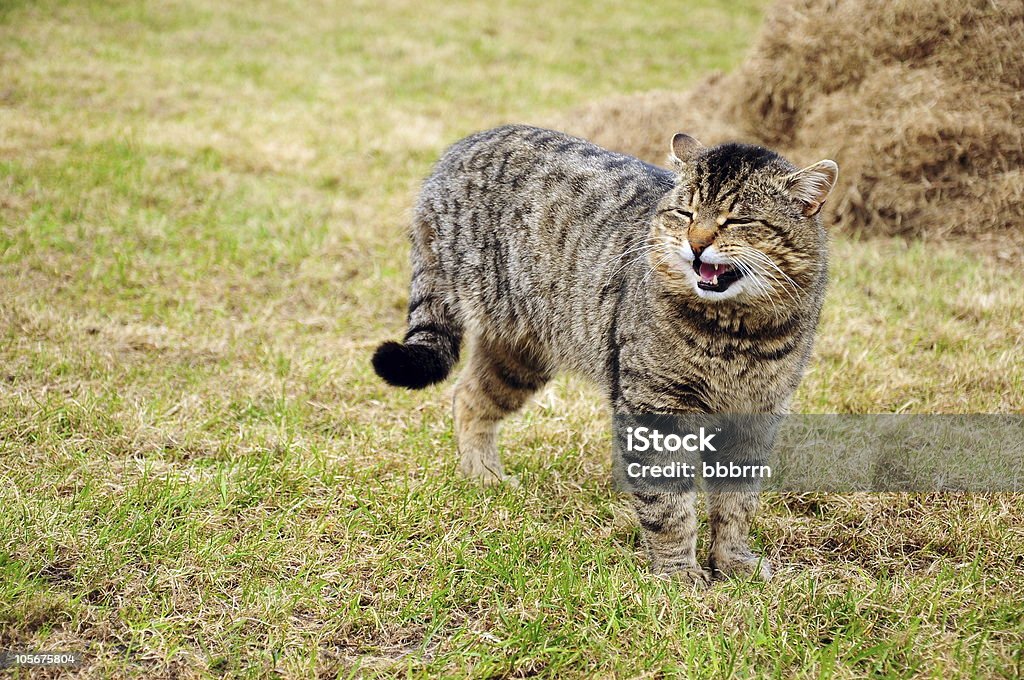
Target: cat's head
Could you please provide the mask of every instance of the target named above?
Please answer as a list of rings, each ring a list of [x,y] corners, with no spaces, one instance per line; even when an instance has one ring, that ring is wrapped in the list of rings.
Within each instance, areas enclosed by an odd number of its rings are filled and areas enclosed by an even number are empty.
[[[660,203],[651,229],[651,263],[672,288],[682,294],[712,303],[728,300],[735,304],[774,306],[789,304],[818,289],[826,267],[827,239],[818,214],[835,183],[839,171],[835,162],[826,159],[800,170],[772,151],[758,146],[731,143],[707,148],[688,135],[678,134],[672,139],[670,159],[677,174],[676,186]]]

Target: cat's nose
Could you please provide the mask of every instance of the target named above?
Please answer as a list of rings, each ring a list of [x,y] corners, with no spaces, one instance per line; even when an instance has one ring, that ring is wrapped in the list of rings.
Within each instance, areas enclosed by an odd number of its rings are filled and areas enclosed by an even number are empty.
[[[688,240],[695,257],[699,257],[700,253],[713,242],[715,235],[714,230],[700,229],[691,229],[688,234]]]

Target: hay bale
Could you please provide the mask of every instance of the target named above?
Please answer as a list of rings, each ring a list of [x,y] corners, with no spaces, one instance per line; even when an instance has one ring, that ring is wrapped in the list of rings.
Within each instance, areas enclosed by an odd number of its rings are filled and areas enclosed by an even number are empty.
[[[657,163],[665,159],[660,143],[677,130],[689,131],[709,144],[729,137],[775,147],[797,162],[811,162],[827,156],[837,160],[842,170],[828,217],[849,232],[937,238],[999,233],[1021,244],[1024,196],[1024,4],[1021,0],[895,0],[884,4],[869,0],[782,0],[773,8],[751,53],[734,73],[701,82],[685,94],[651,93],[586,107],[565,120],[575,133]]]
[[[634,155],[656,164],[664,164],[668,155],[670,141],[674,133],[684,130],[706,144],[715,144],[740,138],[740,130],[711,109],[714,98],[692,97],[689,92],[658,91],[611,98],[573,112],[565,119],[553,125],[571,132],[606,147]],[[713,92],[720,88],[723,77],[719,72],[705,78],[693,87],[691,91]]]

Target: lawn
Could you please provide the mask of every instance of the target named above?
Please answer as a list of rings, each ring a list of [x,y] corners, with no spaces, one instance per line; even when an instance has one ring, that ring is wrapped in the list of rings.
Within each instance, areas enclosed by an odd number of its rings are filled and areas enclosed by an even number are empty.
[[[778,568],[771,584],[723,583],[700,595],[647,575],[634,520],[610,482],[608,415],[597,391],[571,377],[558,380],[503,429],[506,465],[524,481],[521,488],[481,488],[456,478],[447,384],[413,394],[388,388],[374,376],[368,360],[376,343],[402,335],[409,271],[404,234],[418,183],[447,144],[472,131],[510,121],[544,124],[583,104],[626,93],[679,88],[739,61],[760,23],[761,1],[645,2],[458,4],[439,2],[24,2],[0,0],[0,649],[82,651],[81,677],[613,676],[751,677],[1020,676],[1024,669],[1024,496],[770,494],[757,523],[757,540]],[[1024,412],[1024,280],[963,246],[837,237],[832,248],[832,280],[816,354],[795,406],[804,412]]]

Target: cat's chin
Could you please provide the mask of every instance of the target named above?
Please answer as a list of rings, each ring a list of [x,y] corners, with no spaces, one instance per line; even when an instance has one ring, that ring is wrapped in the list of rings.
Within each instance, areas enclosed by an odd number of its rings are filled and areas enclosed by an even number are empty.
[[[710,302],[719,302],[727,300],[733,300],[743,294],[743,287],[737,281],[724,290],[710,290],[703,288],[698,285],[694,285],[693,290],[698,298]]]

